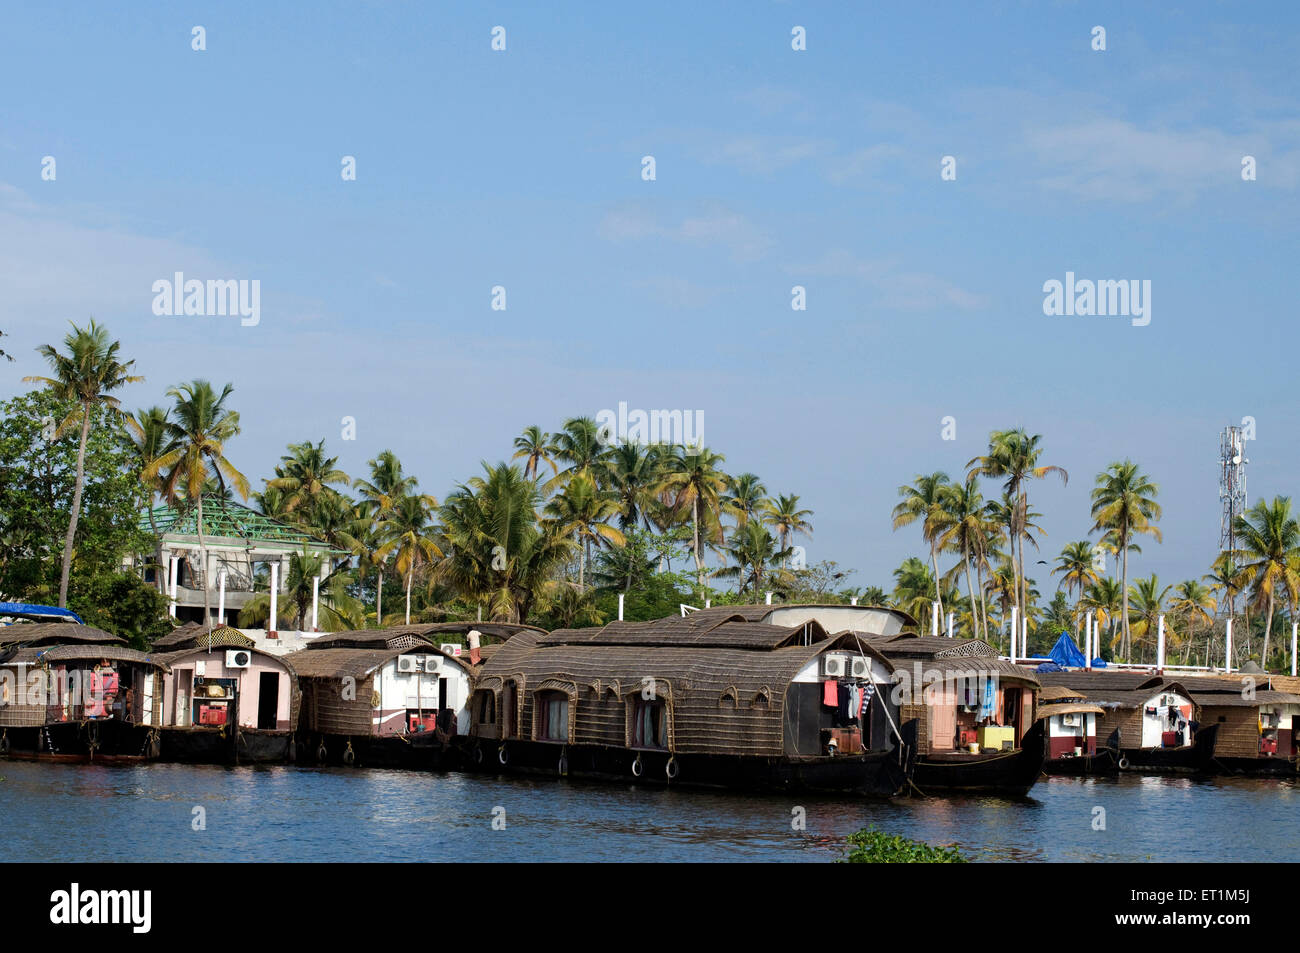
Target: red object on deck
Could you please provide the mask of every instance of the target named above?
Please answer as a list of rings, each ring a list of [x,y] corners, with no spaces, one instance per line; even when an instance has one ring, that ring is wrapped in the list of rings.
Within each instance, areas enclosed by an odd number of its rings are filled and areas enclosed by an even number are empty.
[[[1167,731],[1162,733],[1162,746],[1167,747],[1178,747],[1177,732],[1173,731]]]
[[[226,724],[227,718],[227,711],[225,707],[217,707],[205,705],[200,705],[200,724],[207,725],[222,725]]]

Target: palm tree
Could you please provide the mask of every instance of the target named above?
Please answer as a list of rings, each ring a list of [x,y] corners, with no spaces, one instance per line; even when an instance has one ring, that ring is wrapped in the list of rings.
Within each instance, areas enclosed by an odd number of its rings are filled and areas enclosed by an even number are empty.
[[[534,425],[526,428],[521,436],[514,439],[515,454],[512,459],[526,459],[524,471],[525,476],[530,479],[537,479],[541,463],[550,464],[554,475],[558,473],[555,458],[556,449],[553,436],[543,431],[540,427]]]
[[[892,514],[894,530],[921,520],[923,539],[929,544],[935,592],[940,618],[944,616],[944,608],[939,586],[939,572],[937,558],[940,537],[948,527],[949,517],[944,508],[950,480],[945,472],[935,472],[928,475],[917,475],[912,485],[906,485],[898,487],[898,496],[905,498],[893,508]]]
[[[73,498],[71,503],[62,559],[58,607],[66,608],[72,557],[85,480],[85,455],[90,430],[97,413],[103,412],[112,416],[120,413],[120,403],[111,393],[129,383],[143,381],[143,377],[129,375],[134,361],[121,362],[118,358],[120,343],[110,339],[107,330],[92,319],[87,327],[81,328],[73,324],[71,332],[64,337],[65,354],[50,345],[42,345],[37,349],[50,365],[53,377],[29,376],[24,381],[44,384],[59,399],[74,406],[57,427],[55,436],[62,436],[74,427],[81,427]]]
[[[1115,624],[1125,602],[1124,591],[1119,581],[1108,577],[1099,577],[1096,582],[1090,584],[1081,597],[1079,605],[1083,608],[1094,612],[1098,626],[1106,626],[1109,636],[1108,643],[1114,643]],[[1099,647],[1095,646],[1093,651],[1098,651]]]
[[[781,550],[788,553],[792,551],[790,540],[792,536],[798,534],[810,537],[813,535],[813,526],[807,518],[813,515],[813,510],[799,508],[799,495],[779,495],[774,499],[766,501],[761,510],[763,522],[777,531]],[[788,565],[790,557],[787,553],[786,560]]]
[[[371,528],[362,532],[360,552],[354,553],[377,569],[376,624],[382,628],[382,599],[386,557],[379,555],[379,550],[386,541],[379,529],[379,523],[390,514],[399,500],[415,493],[417,482],[416,477],[404,475],[402,465],[394,452],[387,449],[368,462],[370,481],[358,478],[353,481],[353,489],[358,491],[362,500],[363,518],[371,520]]]
[[[157,527],[154,509],[154,501],[162,492],[161,480],[156,472],[152,477],[146,478],[145,473],[155,461],[168,450],[168,431],[169,411],[164,408],[155,406],[123,416],[123,422],[131,438],[140,480],[148,492],[147,512],[154,544],[154,558],[157,588],[162,590],[161,557],[161,538]]]
[[[1151,577],[1135,579],[1129,594],[1128,603],[1138,618],[1132,629],[1141,636],[1149,639],[1158,630],[1159,618],[1164,611],[1166,600],[1172,590],[1171,586],[1160,587],[1158,577],[1153,573]],[[1166,624],[1166,645],[1173,647],[1179,644],[1179,637],[1172,625]]]
[[[752,518],[761,513],[768,502],[766,487],[757,475],[750,473],[743,473],[728,479],[726,494],[722,499],[723,509],[735,519],[737,527],[742,527]]]
[[[789,555],[777,549],[777,543],[770,531],[753,519],[735,529],[726,553],[737,564],[716,570],[714,576],[720,578],[736,578],[739,583],[738,592],[743,593],[751,589],[756,592],[761,591],[769,577],[768,566],[779,563]],[[786,573],[789,578],[780,577],[783,583],[793,582],[793,577]]]
[[[657,447],[627,442],[609,448],[601,462],[597,483],[609,488],[617,508],[619,528],[625,533],[641,523],[648,528],[651,524],[648,511],[656,497],[654,491],[660,480],[660,454]]]
[[[442,558],[443,553],[437,544],[438,527],[434,521],[438,504],[432,496],[425,494],[411,494],[399,498],[391,510],[377,525],[385,540],[375,553],[381,560],[394,553],[395,570],[404,576],[406,599],[406,624],[410,625],[411,590],[416,571]]]
[[[1051,570],[1051,575],[1062,574],[1059,586],[1064,588],[1068,594],[1072,590],[1076,591],[1075,622],[1075,630],[1077,636],[1079,617],[1079,601],[1088,585],[1095,583],[1099,578],[1093,567],[1093,545],[1085,540],[1066,544],[1057,558],[1057,566]]]
[[[618,504],[608,495],[601,492],[592,476],[579,472],[572,476],[563,490],[552,499],[546,508],[546,513],[554,520],[562,534],[573,538],[580,544],[579,561],[579,591],[585,591],[585,570],[590,558],[592,544],[606,543],[622,546],[625,541],[624,533],[605,522],[619,513]]]
[[[336,485],[347,485],[351,478],[337,466],[338,458],[325,456],[323,439],[315,446],[310,441],[289,445],[288,454],[281,456],[281,465],[276,468],[276,477],[266,482],[268,486],[284,492],[284,512],[294,515],[299,523],[306,528],[319,529],[319,510],[324,499],[336,492],[331,488]]]
[[[169,451],[156,459],[145,471],[145,479],[152,479],[161,474],[161,487],[165,498],[174,505],[180,498],[197,505],[197,528],[202,566],[201,580],[204,592],[205,624],[211,632],[211,613],[207,550],[204,532],[203,501],[205,486],[210,474],[222,490],[228,480],[245,500],[249,493],[248,479],[224,456],[224,443],[240,433],[239,413],[226,408],[225,403],[234,387],[227,383],[219,395],[205,379],[168,389],[167,394],[175,402],[168,428]]]
[[[1017,604],[1018,593],[1016,571],[1014,560],[1008,555],[1003,554],[997,558],[996,563],[989,568],[989,576],[984,585],[984,591],[999,609],[999,636],[998,647],[1001,652],[1001,639],[1011,607]],[[1015,633],[1010,633],[1011,637],[1015,638]]]
[[[1276,495],[1270,503],[1259,501],[1247,513],[1236,518],[1234,528],[1239,548],[1231,554],[1241,561],[1240,579],[1243,585],[1252,588],[1254,607],[1265,608],[1266,618],[1261,664],[1267,669],[1269,658],[1269,645],[1275,607],[1279,590],[1289,605],[1294,605],[1300,590],[1300,525],[1292,514],[1290,497]]]
[[[976,602],[970,564],[983,558],[988,536],[988,528],[985,516],[986,506],[976,480],[959,485],[950,484],[942,492],[946,527],[939,536],[938,545],[940,549],[949,549],[960,554],[965,574],[973,621],[972,632],[987,641],[987,619],[983,620],[982,635],[980,624],[979,606]]]
[[[720,498],[727,485],[727,476],[719,468],[726,458],[706,448],[675,446],[665,462],[664,475],[656,491],[671,495],[673,509],[677,512],[689,506],[692,525],[692,548],[696,569],[698,587],[702,590],[704,586],[704,574],[701,542],[703,529],[712,530],[711,537],[721,530],[709,522],[710,517],[716,520],[721,504]]]
[[[1130,460],[1111,464],[1104,473],[1098,475],[1091,496],[1091,514],[1094,520],[1093,532],[1102,532],[1121,560],[1121,589],[1128,593],[1128,557],[1130,548],[1134,548],[1134,534],[1150,534],[1158,543],[1162,539],[1160,529],[1153,523],[1161,517],[1161,508],[1155,501],[1159,488]],[[1131,659],[1131,636],[1129,618],[1129,602],[1126,598],[1121,606],[1122,654],[1126,661]]]
[[[894,605],[916,618],[923,619],[929,613],[931,605],[931,592],[936,589],[936,579],[923,561],[916,557],[908,557],[892,574],[895,580],[895,585],[892,595]]]
[[[975,475],[1004,478],[1004,491],[1013,504],[1009,527],[1013,558],[1017,559],[1016,572],[1018,583],[1018,604],[1028,609],[1028,585],[1025,579],[1024,545],[1029,533],[1029,518],[1027,488],[1028,482],[1033,479],[1041,479],[1053,474],[1061,477],[1063,485],[1068,484],[1068,472],[1059,466],[1038,464],[1044,448],[1040,447],[1041,435],[1028,435],[1022,427],[1014,430],[995,431],[990,434],[988,454],[968,461],[968,479]]]
[[[579,474],[591,475],[593,470],[598,467],[607,449],[602,443],[600,427],[593,418],[577,417],[565,421],[561,431],[554,436],[554,457],[560,461],[568,464],[565,470],[559,472],[543,487],[548,494],[563,485],[573,476]]]
[[[439,575],[464,597],[488,606],[492,619],[524,623],[535,603],[557,587],[553,579],[556,569],[573,555],[578,544],[561,533],[555,522],[540,523],[537,512],[541,499],[539,486],[513,465],[502,463],[493,468],[484,464],[485,476],[473,478],[450,493],[440,511],[452,553],[439,564]]]
[[[1191,650],[1194,645],[1196,630],[1201,626],[1212,623],[1217,609],[1217,603],[1210,588],[1195,580],[1187,580],[1177,585],[1170,607],[1171,611],[1177,614],[1188,628],[1187,650],[1184,654],[1183,663],[1187,664]]]
[[[318,628],[327,632],[359,627],[362,623],[360,605],[346,590],[352,579],[345,566],[336,567],[322,579],[323,556],[303,553],[291,553],[285,581],[284,594],[277,608],[279,619],[269,622],[270,600],[268,594],[258,593],[239,612],[238,621],[241,626],[255,626],[267,619],[267,629],[277,628],[282,622],[302,632],[315,594],[318,608]]]

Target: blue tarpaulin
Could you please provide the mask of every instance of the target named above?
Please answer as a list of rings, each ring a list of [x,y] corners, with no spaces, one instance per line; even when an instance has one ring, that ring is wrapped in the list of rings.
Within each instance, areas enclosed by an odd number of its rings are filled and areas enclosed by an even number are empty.
[[[34,604],[0,602],[0,617],[9,616],[20,617],[32,619],[69,619],[83,625],[83,620],[73,611],[66,609]]]
[[[1049,653],[1049,657],[1058,665],[1064,668],[1081,668],[1086,666],[1086,658],[1068,634],[1063,632]]]
[[[1061,672],[1065,670],[1054,662],[1046,662],[1039,665],[1035,670],[1037,672],[1042,673]]]

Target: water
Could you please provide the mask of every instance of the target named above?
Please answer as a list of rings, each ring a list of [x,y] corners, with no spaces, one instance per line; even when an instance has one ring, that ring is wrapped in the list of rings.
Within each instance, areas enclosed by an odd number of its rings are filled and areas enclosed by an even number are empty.
[[[845,835],[868,824],[935,844],[955,844],[977,861],[1290,861],[1300,847],[1295,817],[1300,804],[1300,788],[1291,780],[1194,779],[1181,777],[1057,778],[1044,780],[1022,801],[979,796],[867,802],[835,798],[794,798],[650,789],[622,785],[397,771],[295,767],[225,768],[156,764],[127,768],[0,762],[0,856],[9,861],[704,861],[827,861],[836,858]],[[806,809],[806,832],[791,830],[792,807]],[[205,809],[206,831],[192,830],[196,806]],[[492,830],[493,808],[504,808],[505,830]],[[1105,830],[1093,830],[1096,807],[1105,808]]]

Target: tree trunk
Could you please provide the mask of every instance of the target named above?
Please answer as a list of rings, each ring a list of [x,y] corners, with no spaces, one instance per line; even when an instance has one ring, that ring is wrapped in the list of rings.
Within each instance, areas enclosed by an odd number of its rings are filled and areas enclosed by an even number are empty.
[[[697,584],[702,594],[703,586],[703,575],[700,548],[699,515],[699,498],[698,493],[692,503],[693,533],[693,547],[697,573]]]
[[[91,420],[91,408],[88,404],[82,403],[83,420],[78,451],[73,501],[71,506],[69,524],[65,539],[65,544],[62,562],[58,607],[66,609],[72,554],[84,486],[84,461]]]
[[[407,574],[406,585],[406,598],[405,621],[406,625],[410,625],[410,606],[411,592],[413,573],[413,565]]]
[[[203,515],[202,492],[200,492],[197,509],[197,521],[196,526],[200,549],[200,559],[202,567],[202,575],[201,579],[204,595],[204,624],[210,637],[212,631],[210,605],[210,592],[208,582],[208,563],[206,545],[203,529]],[[273,626],[276,620],[272,620]]]
[[[378,570],[377,605],[376,616],[376,628],[383,628],[382,617],[382,593],[384,578],[384,572],[381,566]]]
[[[1125,662],[1131,662],[1131,633],[1129,621],[1129,596],[1127,568],[1128,558],[1127,533],[1119,539],[1122,557],[1121,625],[1122,637],[1121,644]]]
[[[1267,673],[1268,669],[1268,655],[1271,632],[1271,628],[1274,612],[1274,592],[1270,590],[1268,599],[1266,624],[1261,655],[1261,666]]]
[[[941,627],[944,623],[945,616],[940,586],[940,579],[937,561],[937,549],[932,539],[931,543],[932,565],[934,572],[936,591],[936,597]]]
[[[971,604],[972,626],[974,630],[971,635],[978,638],[978,627],[977,608],[971,576],[969,559],[965,559],[965,572]]]

